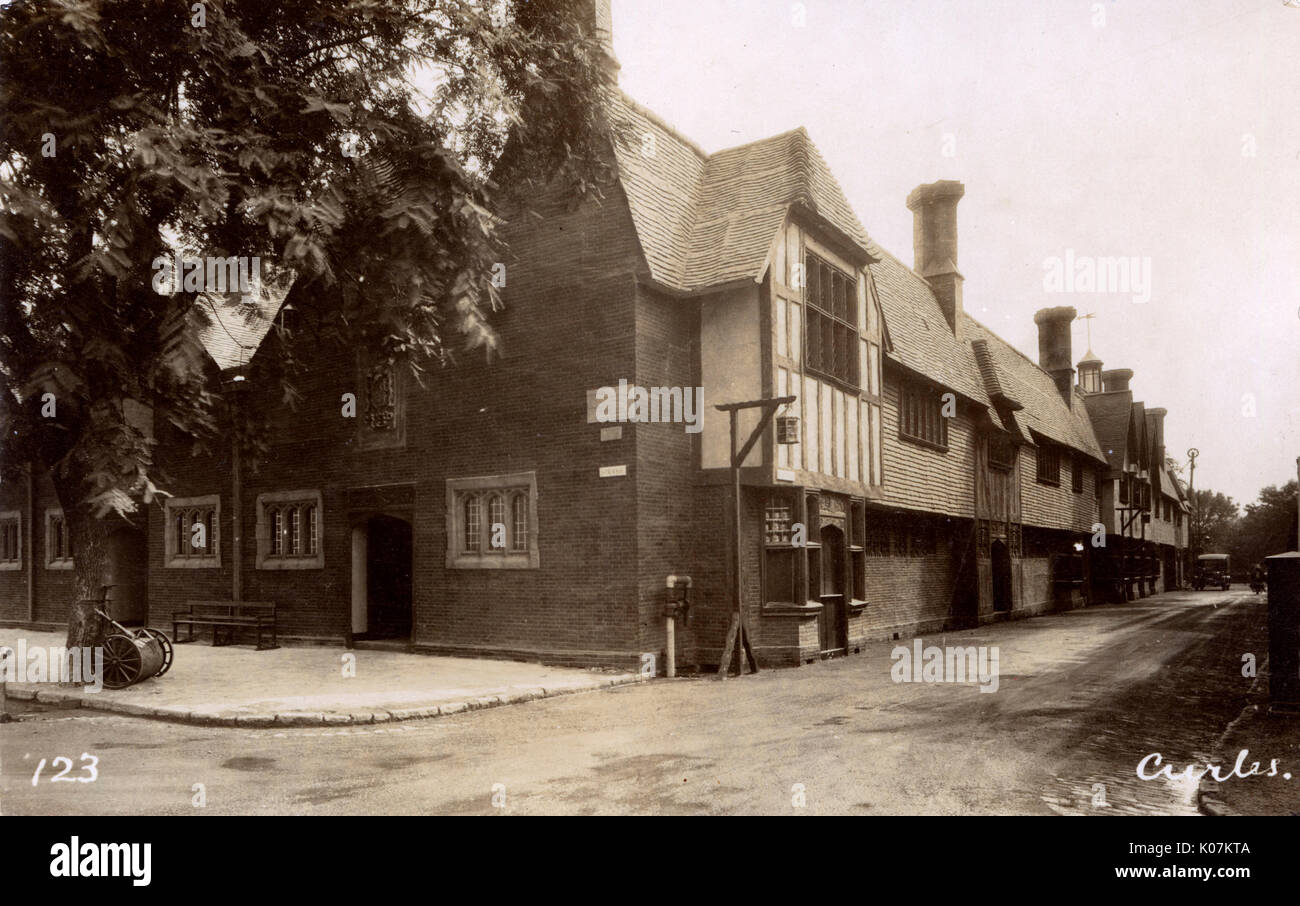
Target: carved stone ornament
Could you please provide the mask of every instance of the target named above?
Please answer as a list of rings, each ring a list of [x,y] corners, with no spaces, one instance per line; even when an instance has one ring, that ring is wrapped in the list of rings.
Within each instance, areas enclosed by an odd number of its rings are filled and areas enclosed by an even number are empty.
[[[383,363],[372,366],[367,373],[367,400],[365,418],[367,426],[373,431],[390,431],[396,429],[397,413],[397,393],[394,369],[391,364]]]

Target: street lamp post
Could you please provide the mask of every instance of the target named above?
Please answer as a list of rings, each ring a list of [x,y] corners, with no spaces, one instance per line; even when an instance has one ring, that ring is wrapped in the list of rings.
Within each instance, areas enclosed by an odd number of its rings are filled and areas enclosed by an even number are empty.
[[[1191,447],[1187,452],[1189,459],[1189,495],[1192,508],[1189,520],[1189,531],[1188,546],[1189,566],[1195,580],[1196,560],[1195,549],[1196,527],[1199,515],[1199,509],[1195,495],[1194,482],[1194,474],[1199,450]]]

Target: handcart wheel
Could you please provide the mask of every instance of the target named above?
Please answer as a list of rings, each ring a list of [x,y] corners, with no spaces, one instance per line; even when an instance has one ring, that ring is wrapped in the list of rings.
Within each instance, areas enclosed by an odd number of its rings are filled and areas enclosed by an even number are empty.
[[[115,634],[108,637],[104,643],[103,685],[111,689],[118,689],[130,685],[138,679],[143,667],[143,656],[134,639],[123,634]]]
[[[163,664],[153,676],[160,677],[168,671],[173,661],[173,646],[171,640],[161,630],[145,627],[140,631],[158,641],[163,653]]]

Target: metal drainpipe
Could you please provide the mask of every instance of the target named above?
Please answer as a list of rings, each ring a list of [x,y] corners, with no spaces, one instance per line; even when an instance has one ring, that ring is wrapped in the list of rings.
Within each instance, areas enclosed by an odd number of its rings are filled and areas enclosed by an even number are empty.
[[[33,551],[36,534],[34,488],[31,462],[26,462],[25,475],[27,510],[28,542],[24,547],[25,566],[27,573],[26,591],[27,619],[29,623],[34,621],[34,555]]]
[[[239,445],[238,432],[231,432],[236,435],[232,438],[232,520],[233,524],[232,541],[232,601],[237,604],[241,602],[242,590],[242,488],[241,459]]]
[[[677,577],[673,575],[669,575],[666,580],[666,604],[665,608],[666,624],[666,667],[665,674],[667,678],[675,678],[675,619],[674,610],[671,605],[674,595]]]

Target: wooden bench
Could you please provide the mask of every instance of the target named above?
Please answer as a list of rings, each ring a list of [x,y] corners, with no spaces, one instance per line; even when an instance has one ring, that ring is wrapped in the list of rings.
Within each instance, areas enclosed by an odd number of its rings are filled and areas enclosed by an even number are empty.
[[[241,629],[255,629],[258,651],[278,648],[277,634],[276,607],[274,603],[254,602],[190,601],[186,610],[176,612],[173,616],[173,639],[177,643],[194,641],[195,627],[211,626],[213,631],[213,646],[228,645],[234,640],[235,633]],[[187,637],[182,639],[178,631],[181,625],[188,626]],[[270,644],[264,644],[264,636],[269,630]]]

